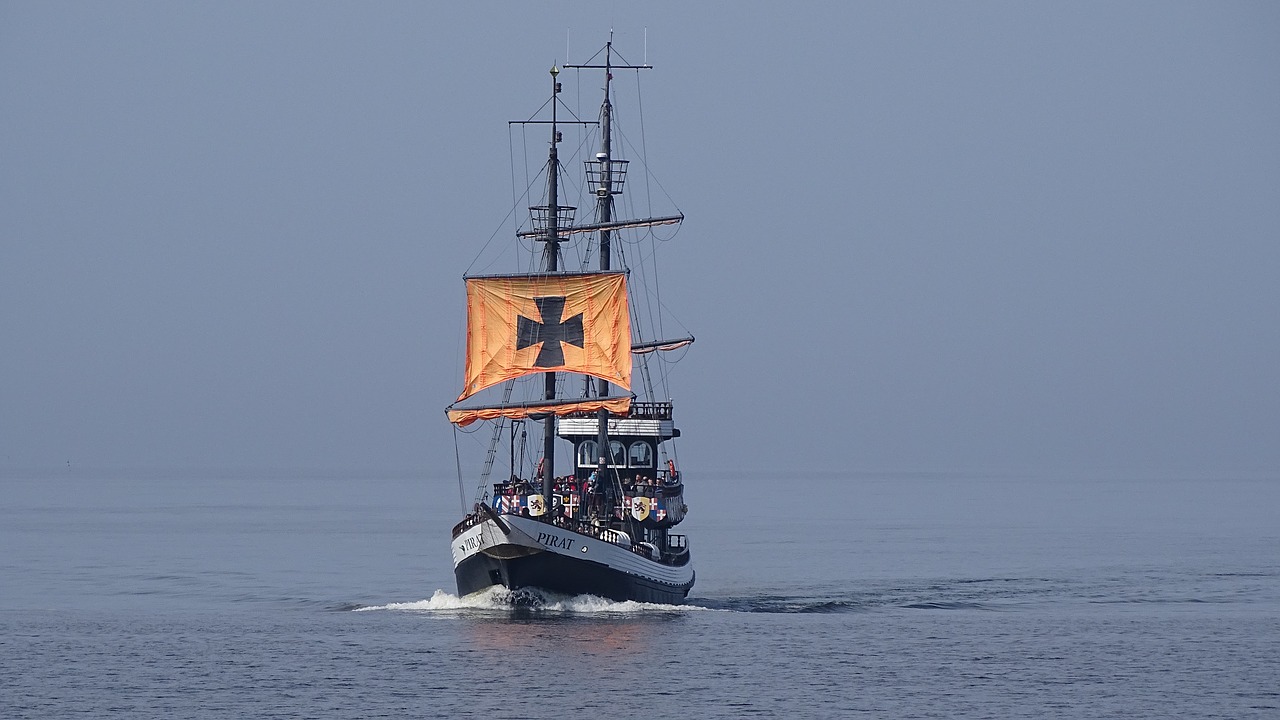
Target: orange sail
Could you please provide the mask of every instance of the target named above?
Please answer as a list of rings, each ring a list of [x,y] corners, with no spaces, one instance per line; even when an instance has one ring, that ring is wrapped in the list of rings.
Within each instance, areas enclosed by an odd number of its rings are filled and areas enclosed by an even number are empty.
[[[630,329],[625,273],[614,272],[468,277],[466,281],[468,315],[466,364],[463,390],[458,401],[503,381],[537,373],[559,371],[583,373],[629,389],[632,363]]]

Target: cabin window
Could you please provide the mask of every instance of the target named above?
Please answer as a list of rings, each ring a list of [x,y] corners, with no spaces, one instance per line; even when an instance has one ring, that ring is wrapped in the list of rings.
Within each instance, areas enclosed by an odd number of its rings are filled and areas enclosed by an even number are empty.
[[[631,444],[629,451],[629,463],[631,467],[637,467],[648,468],[653,466],[651,446],[647,442],[639,441]]]
[[[599,457],[597,441],[592,440],[585,440],[578,445],[578,465],[581,467],[595,467],[598,465]]]
[[[610,441],[611,466],[626,467],[626,449],[621,441]]]

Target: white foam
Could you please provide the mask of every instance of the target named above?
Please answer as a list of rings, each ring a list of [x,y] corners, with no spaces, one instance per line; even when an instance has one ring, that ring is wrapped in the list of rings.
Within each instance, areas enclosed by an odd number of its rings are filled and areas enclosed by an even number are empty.
[[[460,598],[438,588],[429,599],[414,602],[390,603],[384,605],[358,608],[357,611],[389,610],[396,611],[437,612],[499,611],[505,613],[517,607],[539,612],[595,615],[606,614],[637,614],[657,612],[684,612],[710,609],[694,605],[677,605],[629,601],[615,601],[591,595],[567,596],[536,589],[509,590],[500,586],[493,586]]]

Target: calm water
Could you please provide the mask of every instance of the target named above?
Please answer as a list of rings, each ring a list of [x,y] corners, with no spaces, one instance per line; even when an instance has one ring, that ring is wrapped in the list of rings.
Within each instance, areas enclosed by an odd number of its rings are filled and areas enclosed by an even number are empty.
[[[512,609],[498,597],[454,598],[447,539],[457,513],[457,488],[451,480],[141,473],[36,476],[9,475],[0,486],[0,718],[123,715],[137,717],[561,717],[584,709],[596,716],[729,717],[1280,717],[1280,478],[1074,478],[893,475],[689,478],[689,531],[699,577],[689,607],[641,606],[575,598],[547,598],[544,609]]]

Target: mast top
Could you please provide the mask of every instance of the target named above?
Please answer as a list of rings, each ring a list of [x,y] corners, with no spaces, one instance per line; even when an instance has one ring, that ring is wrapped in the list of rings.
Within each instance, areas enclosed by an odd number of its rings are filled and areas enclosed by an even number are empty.
[[[610,32],[610,39],[605,45],[606,59],[605,64],[601,65],[595,64],[565,64],[563,69],[603,69],[607,70],[618,69],[652,69],[652,66],[646,63],[639,65],[623,64],[619,65],[612,62],[612,29]],[[599,55],[599,50],[596,54],[593,58]]]

